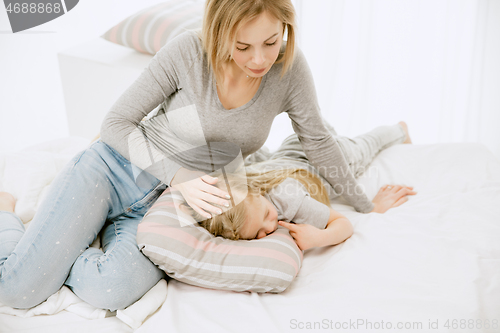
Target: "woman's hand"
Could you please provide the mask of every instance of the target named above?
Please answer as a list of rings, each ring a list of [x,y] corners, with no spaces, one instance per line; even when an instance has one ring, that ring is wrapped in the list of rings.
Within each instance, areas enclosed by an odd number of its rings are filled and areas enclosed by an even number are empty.
[[[229,201],[221,198],[229,199],[230,197],[227,192],[221,190],[213,185],[217,183],[218,179],[210,176],[200,171],[192,171],[181,167],[177,172],[171,182],[171,187],[176,190],[180,191],[189,206],[193,208],[197,212],[203,216],[209,218],[213,217],[208,213],[221,214],[222,212],[219,208],[212,205],[209,203],[214,203],[222,206],[229,207]]]
[[[408,201],[407,195],[414,195],[418,192],[413,191],[413,187],[410,187],[398,185],[386,185],[381,187],[379,191],[375,197],[372,201],[375,207],[372,212],[380,213],[384,213],[391,208],[397,207],[407,201]]]
[[[278,221],[279,225],[283,226],[289,230],[291,235],[298,246],[303,251],[314,247],[321,246],[319,242],[322,238],[322,230],[314,226],[307,224],[295,224],[283,221]]]

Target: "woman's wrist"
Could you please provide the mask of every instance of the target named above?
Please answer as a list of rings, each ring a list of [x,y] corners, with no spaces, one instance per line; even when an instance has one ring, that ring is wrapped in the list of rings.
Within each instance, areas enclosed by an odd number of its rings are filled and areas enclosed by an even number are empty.
[[[171,187],[177,184],[176,183],[175,181],[174,181],[176,177],[177,176],[178,176],[181,170],[185,168],[182,167],[179,167],[179,168],[174,175],[171,180],[169,186]]]

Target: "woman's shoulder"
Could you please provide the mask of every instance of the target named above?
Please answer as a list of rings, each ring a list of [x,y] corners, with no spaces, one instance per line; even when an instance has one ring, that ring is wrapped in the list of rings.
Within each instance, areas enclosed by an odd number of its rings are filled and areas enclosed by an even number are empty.
[[[198,34],[195,30],[188,30],[178,35],[165,44],[155,55],[157,57],[170,57],[191,58],[197,56],[201,54],[203,48],[201,40]]]
[[[295,43],[294,50],[294,54],[293,59],[291,65],[283,78],[287,81],[290,80],[294,81],[299,79],[303,76],[305,72],[309,72],[309,67],[307,63],[307,60],[303,52],[299,46]],[[287,42],[284,40],[280,49],[280,55],[277,60],[275,68],[274,75],[281,77],[281,71],[285,61],[281,61],[282,56],[286,48]]]
[[[202,44],[196,33],[193,31],[188,30],[175,37],[167,43],[157,52],[153,58],[166,72],[175,73],[179,79],[181,77],[191,76],[193,77],[199,75],[199,69],[203,68],[204,59],[202,49]]]
[[[291,68],[291,73],[294,74],[300,74],[305,70],[309,71],[309,68],[307,60],[302,50],[299,46],[295,45],[294,57]]]

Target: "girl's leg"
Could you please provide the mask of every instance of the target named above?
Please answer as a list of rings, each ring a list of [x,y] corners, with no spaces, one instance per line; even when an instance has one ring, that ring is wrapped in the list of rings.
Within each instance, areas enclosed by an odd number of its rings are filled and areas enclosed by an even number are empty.
[[[338,136],[331,125],[327,126],[333,137],[336,139],[343,151],[349,164],[354,164],[362,166],[367,166],[373,159],[377,153],[393,145],[404,142],[407,137],[407,128],[400,123],[392,126],[380,126],[367,133],[352,139],[342,136]],[[301,163],[309,163],[305,153],[296,134],[292,134],[285,139],[281,145],[266,161],[276,163],[281,159],[295,160]]]
[[[410,140],[406,130],[401,123],[391,126],[381,126],[374,129],[369,132],[351,139],[346,137],[338,136],[337,140],[353,173],[357,177],[364,173],[368,166],[379,152],[396,144],[404,143],[406,139]]]
[[[299,140],[296,134],[292,134],[286,138],[278,149],[274,152],[270,152],[268,148],[264,146],[254,153],[248,156],[245,160],[245,166],[249,166],[256,163],[267,164],[263,162],[269,162],[269,164],[274,164],[273,160],[277,160],[281,158],[296,160],[299,162],[299,166],[304,163],[309,164],[307,157],[303,151]],[[338,135],[332,125],[330,124],[323,118],[323,123],[330,133],[335,137]]]
[[[135,185],[131,164],[122,157],[115,155],[102,142],[96,142],[89,148],[75,156],[54,180],[48,194],[35,215],[26,232],[20,220],[11,213],[0,213],[0,280],[0,303],[17,308],[30,308],[42,302],[59,289],[66,279],[74,262],[91,244],[103,226],[107,217],[112,219],[121,215],[131,207],[150,193],[160,182],[156,179],[152,179],[150,189],[140,188]]]
[[[361,175],[377,154],[384,149],[396,144],[405,142],[405,138],[410,142],[405,123],[392,126],[381,126],[365,134],[352,139],[346,137],[338,136],[333,127],[324,121],[325,125],[332,135],[337,141],[343,152],[353,174],[357,177]],[[302,168],[307,170],[318,176],[329,193],[330,199],[340,195],[329,185],[328,181],[321,176],[316,169],[309,161],[296,134],[292,134],[284,140],[280,147],[268,157],[264,158],[259,164],[246,166],[248,171],[259,172],[283,168]]]

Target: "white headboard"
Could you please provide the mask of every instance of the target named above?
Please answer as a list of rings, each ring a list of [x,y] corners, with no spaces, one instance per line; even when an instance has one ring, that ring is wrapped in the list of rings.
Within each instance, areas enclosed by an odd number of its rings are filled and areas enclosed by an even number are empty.
[[[70,135],[92,139],[99,133],[102,120],[111,107],[124,91],[128,88],[147,66],[153,56],[148,54],[142,54],[132,49],[112,43],[101,38],[97,38],[58,53],[58,57]]]

